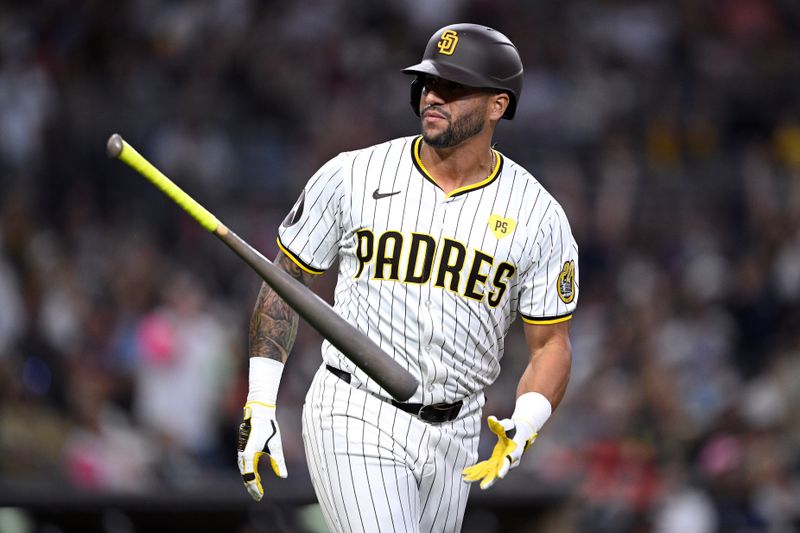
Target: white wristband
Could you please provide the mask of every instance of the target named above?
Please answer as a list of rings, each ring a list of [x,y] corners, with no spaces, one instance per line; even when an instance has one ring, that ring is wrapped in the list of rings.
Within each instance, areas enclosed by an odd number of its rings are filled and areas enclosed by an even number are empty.
[[[511,418],[524,420],[532,426],[534,432],[538,433],[541,428],[552,414],[552,406],[545,396],[537,392],[529,392],[523,394],[517,398],[516,406]]]
[[[262,357],[251,357],[249,367],[249,389],[247,402],[257,402],[274,406],[276,404],[277,394],[284,366],[282,362]]]

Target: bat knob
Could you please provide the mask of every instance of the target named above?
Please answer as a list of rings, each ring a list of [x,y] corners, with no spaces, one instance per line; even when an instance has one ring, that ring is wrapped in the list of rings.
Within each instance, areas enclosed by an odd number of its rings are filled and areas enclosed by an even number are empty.
[[[113,159],[118,158],[122,151],[123,147],[123,141],[122,137],[118,134],[114,132],[109,138],[107,142],[107,153],[108,157]]]

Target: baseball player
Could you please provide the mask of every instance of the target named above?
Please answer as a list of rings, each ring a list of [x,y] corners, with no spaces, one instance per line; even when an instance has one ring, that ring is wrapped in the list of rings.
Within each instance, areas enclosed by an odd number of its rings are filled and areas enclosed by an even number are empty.
[[[303,437],[311,478],[325,519],[331,531],[460,531],[470,484],[476,480],[484,490],[516,466],[562,398],[570,374],[571,354],[568,325],[578,299],[578,250],[562,207],[529,172],[491,146],[498,121],[513,118],[520,94],[523,71],[517,49],[502,33],[480,25],[456,24],[440,29],[430,39],[421,62],[402,71],[413,76],[410,104],[421,119],[421,134],[337,155],[314,174],[279,229],[277,264],[305,284],[339,260],[334,308],[419,379],[421,385],[408,403],[399,403],[326,341],[322,346],[323,361],[308,391],[303,411]],[[283,367],[295,339],[298,317],[266,284],[261,288],[250,325],[249,393],[240,432],[238,463],[246,488],[257,501],[264,495],[257,463],[266,456],[276,476],[287,477],[276,413],[276,398]],[[478,462],[477,453],[485,388],[498,377],[506,333],[518,315],[523,319],[530,360],[517,386],[515,410],[503,417],[488,416],[488,424],[498,441],[490,458]]]

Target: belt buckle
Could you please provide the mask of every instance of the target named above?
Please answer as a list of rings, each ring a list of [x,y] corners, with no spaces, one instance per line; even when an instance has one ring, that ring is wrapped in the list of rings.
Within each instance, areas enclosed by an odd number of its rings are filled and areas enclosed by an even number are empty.
[[[425,421],[433,423],[441,423],[449,420],[449,415],[453,407],[451,404],[441,403],[436,404],[431,404],[422,406],[417,414],[418,418]]]

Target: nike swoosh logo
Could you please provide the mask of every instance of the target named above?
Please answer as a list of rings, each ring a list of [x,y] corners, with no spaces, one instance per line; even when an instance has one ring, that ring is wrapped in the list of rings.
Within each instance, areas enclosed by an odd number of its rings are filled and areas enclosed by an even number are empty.
[[[377,189],[373,192],[372,196],[374,200],[377,200],[383,198],[392,196],[400,193],[402,191],[398,191],[387,193],[380,193],[378,189]]]

